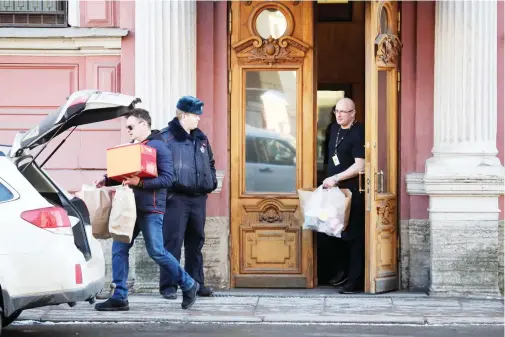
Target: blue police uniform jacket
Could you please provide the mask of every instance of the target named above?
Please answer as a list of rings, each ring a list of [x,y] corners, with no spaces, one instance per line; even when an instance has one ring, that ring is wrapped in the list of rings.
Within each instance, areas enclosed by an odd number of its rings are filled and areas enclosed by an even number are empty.
[[[168,188],[168,192],[185,194],[190,195],[204,195],[214,191],[217,187],[217,182],[215,164],[211,147],[207,138],[203,132],[197,128],[188,134],[182,127],[178,119],[174,118],[165,129],[160,130],[161,137],[171,152],[174,178],[174,182],[172,188]]]
[[[161,138],[159,132],[154,132],[142,143],[155,149],[156,149],[156,157],[158,176],[154,178],[143,178],[143,187],[132,187],[133,192],[135,197],[136,207],[138,211],[153,213],[165,213],[167,193],[167,190],[173,186],[174,180],[172,157],[169,149]],[[116,185],[121,184],[118,182],[113,182],[108,178],[105,185]]]

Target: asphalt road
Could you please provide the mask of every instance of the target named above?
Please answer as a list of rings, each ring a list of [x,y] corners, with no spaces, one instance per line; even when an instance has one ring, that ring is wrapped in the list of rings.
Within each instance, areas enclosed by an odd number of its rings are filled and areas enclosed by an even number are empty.
[[[296,337],[300,336],[309,337],[377,337],[395,336],[402,337],[451,337],[455,336],[468,337],[480,336],[493,337],[504,337],[504,326],[463,326],[441,327],[415,326],[370,326],[348,325],[232,325],[206,324],[123,324],[108,324],[75,325],[69,324],[27,324],[11,326],[3,330],[2,337],[115,337],[133,337],[137,336],[148,337],[238,337],[244,336],[253,337]]]

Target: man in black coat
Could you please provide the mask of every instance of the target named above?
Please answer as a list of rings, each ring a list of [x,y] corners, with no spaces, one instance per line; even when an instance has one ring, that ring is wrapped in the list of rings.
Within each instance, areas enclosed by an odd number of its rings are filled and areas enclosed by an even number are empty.
[[[205,135],[198,127],[198,123],[203,112],[203,102],[193,96],[184,96],[177,103],[176,117],[164,129],[160,130],[161,136],[171,151],[173,159],[174,185],[168,192],[164,222],[164,247],[180,261],[181,249],[184,241],[185,259],[185,269],[200,285],[198,296],[211,296],[213,293],[212,289],[204,285],[203,259],[202,250],[205,239],[204,227],[205,227],[207,195],[216,189],[217,185],[215,163],[209,141]],[[160,292],[165,299],[176,299],[177,284],[167,272],[160,270]]]
[[[361,292],[364,286],[365,260],[365,195],[359,191],[359,174],[365,167],[365,126],[356,120],[355,103],[349,98],[342,98],[337,103],[334,110],[336,122],[331,125],[330,134],[330,139],[328,143],[328,176],[323,182],[324,188],[331,188],[336,186],[349,189],[352,193],[349,223],[346,229],[342,234],[340,243],[344,246],[341,252],[348,255],[341,257],[347,259],[348,267],[336,276],[330,283],[336,286],[341,286],[340,293],[347,294]]]

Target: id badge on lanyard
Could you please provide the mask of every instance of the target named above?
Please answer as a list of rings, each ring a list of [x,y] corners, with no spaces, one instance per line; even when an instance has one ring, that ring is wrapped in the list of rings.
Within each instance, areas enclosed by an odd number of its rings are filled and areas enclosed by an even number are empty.
[[[335,152],[335,154],[332,158],[333,161],[335,166],[338,166],[340,163],[338,157],[338,156]]]

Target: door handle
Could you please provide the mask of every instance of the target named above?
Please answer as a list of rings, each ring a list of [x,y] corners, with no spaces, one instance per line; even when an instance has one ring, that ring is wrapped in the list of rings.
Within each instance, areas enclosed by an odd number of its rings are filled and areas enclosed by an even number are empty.
[[[259,172],[264,173],[269,173],[274,172],[269,168],[268,167],[266,168],[259,169]]]
[[[361,193],[365,192],[365,188],[363,186],[363,180],[365,177],[365,171],[360,171],[358,177],[359,187],[358,191]]]
[[[375,172],[376,180],[375,192],[379,193],[383,193],[384,191],[384,172],[382,170],[379,172]]]

